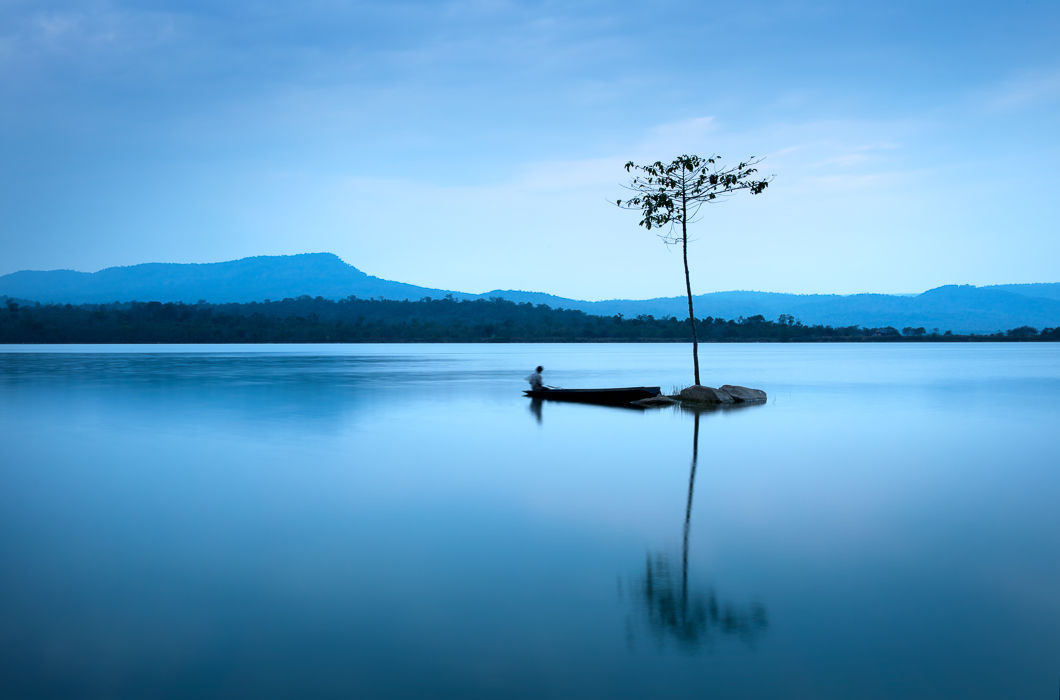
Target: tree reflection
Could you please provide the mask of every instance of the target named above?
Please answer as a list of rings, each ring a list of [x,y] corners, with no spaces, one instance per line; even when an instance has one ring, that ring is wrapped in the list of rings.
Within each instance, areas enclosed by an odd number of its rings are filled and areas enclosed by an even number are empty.
[[[720,599],[712,587],[690,591],[687,582],[687,564],[682,565],[680,581],[676,580],[668,559],[662,555],[650,556],[646,558],[644,575],[634,593],[646,616],[649,625],[658,638],[671,637],[684,646],[696,648],[713,638],[716,633],[737,637],[747,642],[753,642],[768,626],[767,609],[760,603],[738,605]]]
[[[659,553],[647,555],[643,574],[637,578],[631,591],[634,600],[645,616],[649,627],[659,639],[672,638],[679,644],[691,648],[697,648],[718,634],[736,637],[751,643],[769,626],[765,606],[759,603],[740,605],[719,599],[712,586],[701,589],[689,588],[688,558],[692,507],[697,466],[700,425],[700,412],[695,412],[694,419],[692,458],[683,529],[682,553],[679,573],[675,573],[669,556]]]

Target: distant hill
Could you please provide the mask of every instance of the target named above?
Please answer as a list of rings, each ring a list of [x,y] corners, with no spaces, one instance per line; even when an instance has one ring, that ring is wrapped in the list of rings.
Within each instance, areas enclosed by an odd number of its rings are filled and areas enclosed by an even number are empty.
[[[101,303],[127,301],[195,302],[202,300],[214,303],[263,301],[306,296],[339,299],[348,297],[411,300],[452,296],[457,299],[501,298],[519,303],[544,304],[554,308],[579,310],[596,315],[683,317],[688,311],[685,297],[633,300],[581,301],[537,292],[498,290],[479,295],[421,287],[370,276],[329,253],[316,253],[290,256],[261,256],[220,263],[196,264],[157,263],[109,268],[93,273],[69,271],[22,271],[0,277],[0,296],[50,303]],[[1026,325],[1040,329],[1060,326],[1060,283],[989,286],[947,285],[916,295],[857,294],[853,295],[803,295],[748,291],[716,292],[695,297],[696,316],[732,319],[760,315],[771,321],[786,313],[807,324],[896,328],[921,327],[959,333],[992,333]]]
[[[1060,301],[1060,283],[1037,283],[1033,284],[1024,284],[994,285],[983,288],[988,289],[1011,292],[1024,296],[1051,299]]]
[[[104,303],[120,301],[136,301],[236,303],[310,295],[334,299],[355,296],[362,298],[413,299],[445,296],[448,292],[385,280],[368,275],[328,252],[285,256],[258,256],[228,262],[197,264],[155,263],[109,268],[91,274],[66,270],[44,271],[22,271],[0,277],[0,295],[29,299],[46,303]],[[453,293],[456,298],[471,298],[475,296]]]
[[[948,285],[914,295],[857,294],[853,295],[806,295],[745,291],[719,292],[694,296],[696,317],[737,318],[760,314],[771,321],[781,314],[791,315],[806,324],[823,324],[837,327],[854,325],[868,327],[925,327],[929,333],[935,328],[961,333],[990,333],[1025,325],[1040,328],[1060,326],[1060,300],[1006,291],[1000,288]],[[491,292],[495,296],[580,310],[599,315],[623,314],[627,316],[646,315],[682,317],[687,314],[687,301],[685,296],[644,300],[613,300],[594,302],[563,300],[554,297],[524,293]],[[1013,285],[1019,287],[1030,287],[1039,285]]]

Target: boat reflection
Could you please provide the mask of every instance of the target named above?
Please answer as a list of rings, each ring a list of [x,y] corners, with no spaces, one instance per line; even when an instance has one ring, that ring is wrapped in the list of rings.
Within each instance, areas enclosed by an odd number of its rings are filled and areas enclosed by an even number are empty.
[[[643,573],[635,577],[629,589],[631,599],[652,633],[659,640],[672,639],[685,648],[694,649],[712,641],[719,635],[735,637],[749,643],[754,642],[768,628],[768,618],[765,606],[756,602],[741,605],[720,599],[712,586],[698,588],[689,584],[688,560],[691,517],[698,457],[698,448],[701,413],[695,411],[694,418],[692,458],[683,527],[682,550],[679,571],[676,571],[670,556],[662,553],[647,554]]]
[[[615,404],[583,402],[564,402],[565,406],[589,407],[594,410],[598,409],[613,410],[627,412],[643,412],[647,410],[644,406],[633,404]],[[542,398],[532,397],[528,408],[535,421],[539,424],[543,424],[543,407],[545,402]]]

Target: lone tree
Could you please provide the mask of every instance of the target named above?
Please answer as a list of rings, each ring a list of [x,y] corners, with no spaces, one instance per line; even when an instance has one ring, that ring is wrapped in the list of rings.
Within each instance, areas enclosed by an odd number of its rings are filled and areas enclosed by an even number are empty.
[[[668,245],[681,244],[682,250],[689,319],[692,335],[695,385],[701,384],[698,356],[698,344],[688,263],[688,224],[697,222],[703,205],[745,190],[754,195],[761,194],[768,185],[771,179],[754,179],[760,159],[751,158],[734,166],[722,167],[719,155],[706,158],[695,155],[682,155],[666,165],[660,161],[647,165],[638,165],[630,161],[624,166],[627,173],[635,173],[626,188],[634,194],[628,199],[615,201],[620,208],[640,211],[642,217],[638,224],[648,229],[666,229],[658,235]]]

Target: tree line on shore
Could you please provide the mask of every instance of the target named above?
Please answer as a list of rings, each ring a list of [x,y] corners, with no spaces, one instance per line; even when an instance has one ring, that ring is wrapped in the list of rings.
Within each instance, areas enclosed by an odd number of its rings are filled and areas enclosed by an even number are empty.
[[[8,299],[0,309],[0,343],[261,343],[392,342],[687,342],[690,322],[673,318],[603,316],[499,299],[462,301],[451,298],[410,301],[349,298],[338,301],[305,296],[293,299],[236,304],[138,302],[70,305],[29,303]],[[758,315],[734,320],[708,317],[695,320],[698,339],[708,342],[859,342],[1060,341],[1060,328],[1037,329],[1025,326],[994,334],[956,334],[938,329],[807,325],[785,313],[773,321]]]

